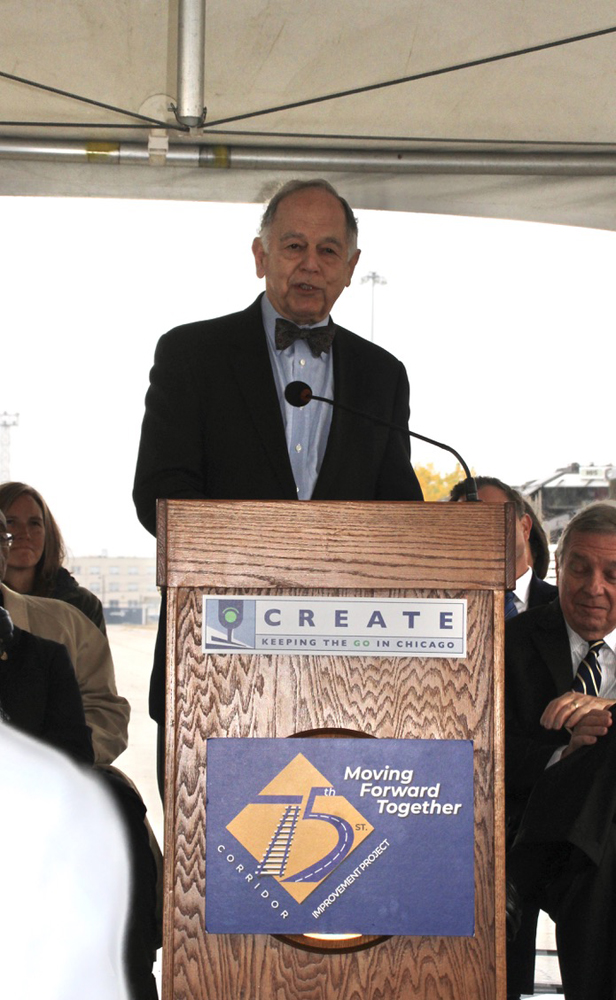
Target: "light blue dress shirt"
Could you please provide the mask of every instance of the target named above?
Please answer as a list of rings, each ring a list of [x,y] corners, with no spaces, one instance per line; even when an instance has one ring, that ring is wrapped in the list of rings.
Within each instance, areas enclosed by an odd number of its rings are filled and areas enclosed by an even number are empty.
[[[284,425],[288,451],[299,500],[307,500],[311,498],[319,473],[325,452],[332,418],[333,409],[330,405],[314,400],[301,408],[292,406],[285,400],[284,389],[289,382],[298,381],[307,382],[314,394],[333,399],[334,384],[332,351],[314,358],[306,341],[298,340],[281,352],[275,348],[275,321],[279,316],[265,294],[261,300],[262,315],[270,358]],[[328,324],[329,316],[322,321],[314,326],[322,326]]]

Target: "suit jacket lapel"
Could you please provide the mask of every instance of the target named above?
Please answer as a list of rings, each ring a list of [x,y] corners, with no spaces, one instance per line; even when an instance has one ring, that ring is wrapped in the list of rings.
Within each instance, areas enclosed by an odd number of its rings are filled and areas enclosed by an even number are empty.
[[[288,453],[284,428],[261,316],[261,296],[245,312],[246,321],[229,339],[229,357],[236,381],[252,420],[257,429],[276,475],[289,499],[296,499],[296,489]]]
[[[555,599],[558,593],[556,587],[539,578],[533,570],[528,593],[528,603],[527,610],[539,606],[546,605]]]
[[[559,601],[555,600],[545,607],[545,613],[538,622],[534,640],[542,658],[553,679],[559,695],[571,689],[573,677],[569,639]]]

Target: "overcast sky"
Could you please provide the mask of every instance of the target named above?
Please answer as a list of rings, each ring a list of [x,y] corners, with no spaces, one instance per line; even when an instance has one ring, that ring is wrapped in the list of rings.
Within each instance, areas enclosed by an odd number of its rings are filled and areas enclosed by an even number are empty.
[[[249,249],[261,215],[261,206],[196,203],[2,197],[0,261],[3,286],[0,412],[19,413],[19,425],[11,430],[11,478],[29,482],[44,494],[74,555],[151,555],[155,544],[137,522],[130,496],[145,392],[156,341],[171,326],[244,308],[261,290]],[[374,270],[388,282],[375,288],[375,341],[405,361],[411,384],[411,428],[452,444],[476,470],[518,485],[573,462],[616,463],[613,403],[615,233],[547,225],[412,214],[359,211],[361,256],[353,282],[333,309],[335,320],[370,338],[372,285],[360,279]],[[424,444],[413,446],[413,461],[449,472],[456,460]]]

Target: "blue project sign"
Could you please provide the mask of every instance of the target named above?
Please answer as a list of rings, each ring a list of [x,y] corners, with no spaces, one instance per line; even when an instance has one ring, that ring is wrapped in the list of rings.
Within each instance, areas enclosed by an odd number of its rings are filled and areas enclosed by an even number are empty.
[[[468,936],[474,934],[473,744],[469,741],[448,740],[272,739],[215,739],[207,740],[206,929],[208,933],[354,933],[384,935]]]

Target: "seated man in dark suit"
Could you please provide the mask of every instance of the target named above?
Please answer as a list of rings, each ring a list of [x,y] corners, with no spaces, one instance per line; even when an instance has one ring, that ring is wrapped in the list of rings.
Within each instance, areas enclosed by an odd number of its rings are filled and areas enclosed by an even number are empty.
[[[601,1000],[616,997],[616,964],[613,957],[616,928],[616,735],[611,708],[616,702],[616,503],[607,501],[589,505],[570,521],[556,549],[560,599],[507,622],[505,660],[506,708],[506,788],[508,821],[520,830],[508,856],[508,917],[513,932],[522,907],[540,905],[554,918],[563,984],[568,1000]]]
[[[330,310],[351,280],[360,252],[357,247],[357,222],[349,205],[325,180],[290,181],[271,199],[252,247],[258,277],[265,279],[265,293],[242,312],[176,328],[162,337],[157,346],[146,399],[133,495],[139,519],[150,532],[156,533],[155,508],[157,498],[299,500],[422,500],[422,493],[410,461],[409,436],[315,400],[301,410],[285,401],[284,388],[293,381],[304,381],[318,394],[397,426],[408,427],[410,387],[404,366],[384,349],[333,323]],[[159,769],[165,706],[164,605],[150,688],[150,714],[159,724]]]
[[[516,588],[506,596],[506,619],[529,609],[548,603],[556,597],[558,592],[557,587],[548,583],[535,572],[529,560],[529,543],[533,530],[533,518],[527,509],[527,503],[518,491],[495,477],[481,476],[475,478],[479,501],[497,503],[514,502],[516,511]],[[454,486],[450,494],[450,501],[466,501],[464,485],[463,481]]]
[[[514,503],[516,512],[516,588],[506,595],[505,611],[507,620],[530,609],[547,604],[558,595],[558,588],[543,579],[549,563],[549,551],[546,538],[538,518],[528,503],[517,490],[495,477],[479,476],[476,480],[479,499],[484,502]],[[539,907],[527,905],[524,910],[523,919],[515,939],[507,943],[507,995],[510,1000],[517,1000],[522,992],[533,992],[535,960],[535,944]],[[466,500],[464,483],[460,482],[453,487],[449,500],[460,501]],[[534,560],[536,556],[541,575],[536,571]],[[508,839],[512,836],[508,824]]]

